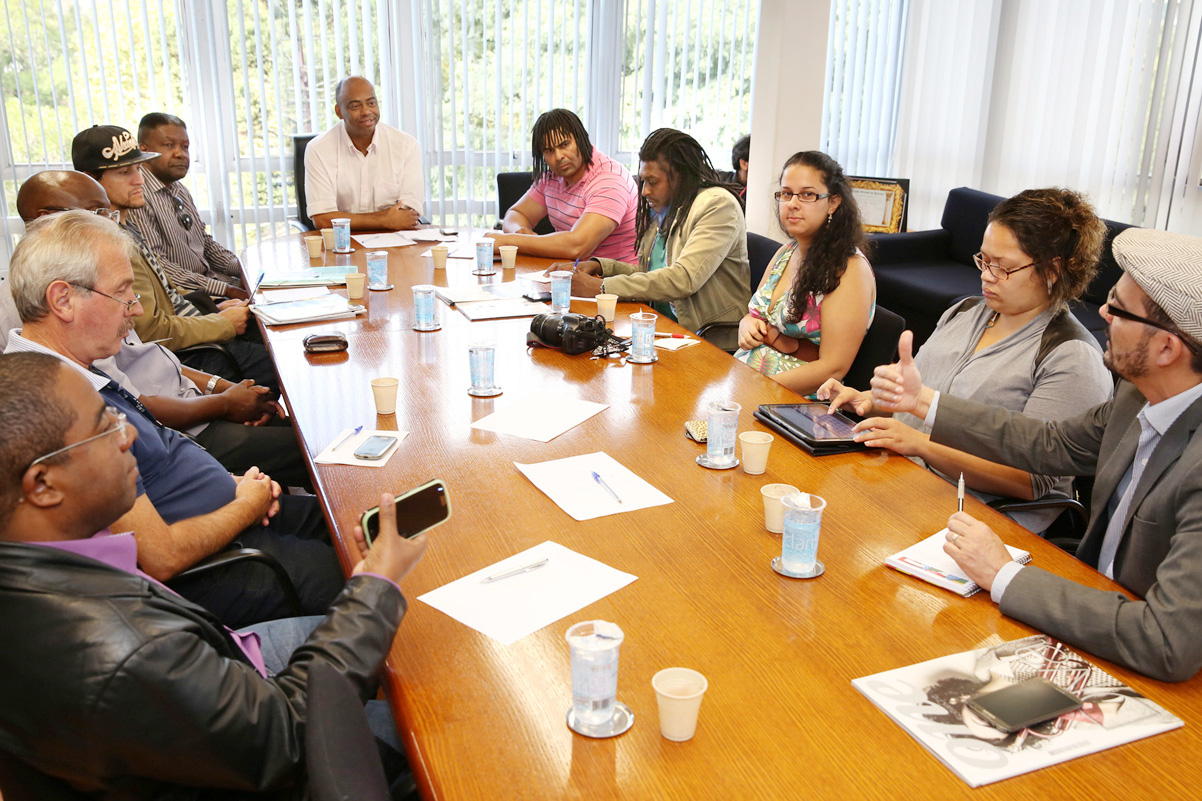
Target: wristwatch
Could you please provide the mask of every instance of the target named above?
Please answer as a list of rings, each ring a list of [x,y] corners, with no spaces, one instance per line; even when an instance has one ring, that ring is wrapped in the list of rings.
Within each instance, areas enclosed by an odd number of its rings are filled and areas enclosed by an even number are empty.
[[[221,377],[214,374],[210,378],[206,385],[204,392],[205,395],[212,395]]]

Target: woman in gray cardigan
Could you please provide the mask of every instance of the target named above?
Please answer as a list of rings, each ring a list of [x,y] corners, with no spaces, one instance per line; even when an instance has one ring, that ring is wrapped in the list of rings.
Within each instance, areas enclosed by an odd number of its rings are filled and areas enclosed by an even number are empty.
[[[736,322],[743,316],[751,292],[744,215],[733,188],[722,182],[701,145],[688,134],[666,127],[652,132],[641,146],[639,175],[640,199],[635,222],[640,244],[638,265],[602,258],[577,263],[571,289],[576,297],[593,297],[604,292],[618,295],[621,300],[645,300],[659,313],[694,331],[713,322]],[[550,270],[573,269],[572,263],[557,263]]]

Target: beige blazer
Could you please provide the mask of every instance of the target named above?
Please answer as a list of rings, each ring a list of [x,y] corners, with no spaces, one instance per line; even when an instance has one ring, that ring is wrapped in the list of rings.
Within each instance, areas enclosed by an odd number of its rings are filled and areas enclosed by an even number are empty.
[[[744,214],[736,198],[726,189],[711,187],[701,191],[695,199],[685,220],[667,240],[665,268],[648,273],[650,254],[657,232],[654,228],[645,232],[639,243],[639,265],[608,259],[598,259],[602,266],[606,291],[625,299],[674,302],[679,324],[693,331],[713,322],[738,322],[745,314],[751,293]]]

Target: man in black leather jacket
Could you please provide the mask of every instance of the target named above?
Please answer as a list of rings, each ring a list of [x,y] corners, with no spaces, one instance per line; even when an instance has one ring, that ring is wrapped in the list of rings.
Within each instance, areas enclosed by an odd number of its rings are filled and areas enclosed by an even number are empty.
[[[390,495],[381,498],[381,533],[319,625],[278,674],[266,677],[257,641],[243,642],[205,610],[137,571],[132,537],[106,530],[134,502],[137,467],[130,449],[137,432],[111,410],[78,370],[48,355],[24,353],[0,356],[0,584],[0,750],[43,773],[104,798],[149,799],[259,797],[298,798],[305,797],[304,744],[306,685],[310,666],[326,662],[348,678],[364,700],[374,696],[377,674],[407,608],[397,583],[422,558],[426,538],[403,539],[395,534],[395,508]],[[111,556],[97,557],[97,545],[110,554],[124,545],[129,548],[125,570]]]

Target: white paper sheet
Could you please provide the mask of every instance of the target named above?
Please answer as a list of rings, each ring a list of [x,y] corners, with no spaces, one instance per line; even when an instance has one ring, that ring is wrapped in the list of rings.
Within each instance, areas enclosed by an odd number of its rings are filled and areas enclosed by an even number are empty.
[[[548,442],[607,408],[607,405],[562,396],[534,393],[516,400],[472,424],[472,428]]]
[[[314,286],[289,289],[264,290],[259,293],[265,303],[275,303],[314,298],[329,294],[329,288],[325,286]]]
[[[314,462],[320,464],[338,464],[363,467],[383,467],[399,449],[400,442],[408,435],[408,431],[364,430],[347,438],[354,430],[349,428],[343,430],[331,440],[331,444],[315,457]],[[375,460],[356,459],[353,452],[368,438],[375,435],[397,437],[397,443],[382,458]]]
[[[514,463],[516,467],[539,489],[575,520],[582,521],[604,516],[672,503],[673,499],[662,492],[604,452],[597,452],[533,464]],[[593,476],[594,471],[620,501],[616,499]]]
[[[418,599],[466,625],[506,645],[510,644],[569,615],[635,581],[638,577],[620,571],[551,541],[547,541],[423,595]],[[529,572],[483,584],[482,579],[542,560],[547,559],[547,565]]]
[[[461,259],[474,261],[475,257],[474,246],[470,252],[458,250],[453,244],[448,246],[448,259]],[[433,257],[432,250],[428,249],[420,254],[422,257]]]
[[[373,249],[406,246],[416,244],[414,240],[398,232],[390,232],[386,233],[366,234],[358,234],[351,237],[366,248]]]
[[[698,340],[691,338],[657,338],[654,343],[655,347],[661,349],[674,351],[696,344]]]

